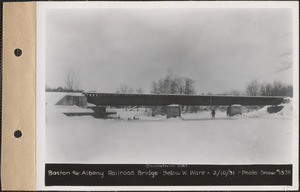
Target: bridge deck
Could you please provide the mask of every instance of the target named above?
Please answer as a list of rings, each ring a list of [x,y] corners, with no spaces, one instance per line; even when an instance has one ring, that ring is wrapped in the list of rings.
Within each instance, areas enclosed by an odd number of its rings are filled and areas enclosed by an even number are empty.
[[[196,105],[209,106],[211,105],[226,106],[234,104],[247,105],[277,105],[283,102],[284,97],[277,97],[255,96],[217,96],[213,95],[209,96],[197,95],[172,95],[144,94],[127,94],[105,93],[83,93],[87,98],[88,102],[96,105],[113,106],[158,106],[174,104],[185,105]]]

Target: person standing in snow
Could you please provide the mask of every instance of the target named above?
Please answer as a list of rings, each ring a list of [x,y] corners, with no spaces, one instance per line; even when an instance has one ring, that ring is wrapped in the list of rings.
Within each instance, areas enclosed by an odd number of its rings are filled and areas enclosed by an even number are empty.
[[[216,112],[213,108],[211,112],[212,118],[213,119],[215,119],[215,116]]]
[[[230,116],[230,107],[227,107],[226,112],[227,116]]]

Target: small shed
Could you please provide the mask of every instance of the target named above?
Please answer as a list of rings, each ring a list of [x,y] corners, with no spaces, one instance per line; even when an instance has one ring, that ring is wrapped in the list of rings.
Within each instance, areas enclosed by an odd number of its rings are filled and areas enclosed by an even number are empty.
[[[173,118],[180,117],[181,115],[180,106],[176,104],[171,104],[173,105],[168,105],[167,108],[167,118]]]

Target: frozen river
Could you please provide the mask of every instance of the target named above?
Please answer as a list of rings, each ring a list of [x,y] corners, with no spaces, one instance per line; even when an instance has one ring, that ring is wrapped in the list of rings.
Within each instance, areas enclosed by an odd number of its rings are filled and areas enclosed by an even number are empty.
[[[215,164],[235,164],[292,163],[292,118],[285,117],[281,117],[277,115],[261,116],[255,118],[246,116],[234,117],[228,118],[224,113],[217,111],[216,120],[211,120],[209,112],[203,112],[196,114],[184,114],[182,115],[185,120],[179,119],[170,119],[160,116],[154,118],[141,115],[141,109],[139,112],[135,111],[126,112],[122,109],[118,110],[124,120],[100,119],[96,119],[90,116],[80,117],[69,117],[65,116],[53,109],[46,108],[46,162],[109,163],[176,163]],[[127,117],[133,117],[136,113],[140,120],[134,120],[128,121]]]

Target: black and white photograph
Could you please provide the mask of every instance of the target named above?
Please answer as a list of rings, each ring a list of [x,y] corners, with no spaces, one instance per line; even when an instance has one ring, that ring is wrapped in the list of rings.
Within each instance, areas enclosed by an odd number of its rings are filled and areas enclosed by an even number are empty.
[[[295,100],[298,100],[295,60],[299,53],[295,51],[295,37],[294,8],[252,8],[213,7],[207,8],[189,6],[184,8],[164,6],[157,8],[146,5],[142,8],[133,6],[125,8],[121,6],[112,8],[93,7],[81,8],[63,7],[44,9],[44,85],[44,105],[45,109],[44,124],[45,163],[56,164],[156,164],[211,165],[260,165],[267,164],[292,165],[295,161],[295,144],[298,133],[295,129]]]

